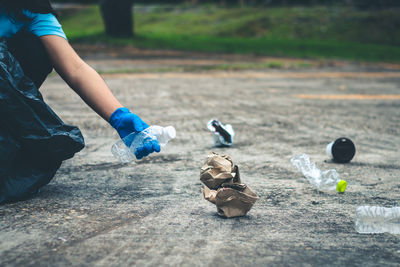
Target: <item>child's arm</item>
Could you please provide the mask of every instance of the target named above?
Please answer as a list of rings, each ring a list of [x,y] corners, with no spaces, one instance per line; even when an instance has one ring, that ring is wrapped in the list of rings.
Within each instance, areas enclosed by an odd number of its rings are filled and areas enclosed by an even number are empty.
[[[114,96],[104,81],[96,71],[83,61],[65,39],[61,37],[53,35],[46,35],[40,37],[46,49],[56,71],[81,98],[97,113],[114,127],[122,138],[131,133],[141,131],[149,126],[144,122],[135,114],[131,113],[128,109],[123,107],[119,101]],[[159,153],[160,149],[158,142],[150,144],[145,144],[138,158],[141,158],[155,151]]]
[[[108,121],[111,115],[114,111],[122,106],[118,100],[114,96],[104,81],[96,71],[82,60],[66,40],[58,36],[52,35],[47,35],[40,37],[57,72],[80,97],[96,112],[103,118]]]

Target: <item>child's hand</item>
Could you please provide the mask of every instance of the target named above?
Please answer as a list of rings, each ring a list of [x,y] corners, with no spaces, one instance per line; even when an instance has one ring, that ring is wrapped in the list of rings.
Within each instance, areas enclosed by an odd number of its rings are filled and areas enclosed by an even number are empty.
[[[127,108],[119,108],[115,111],[114,111],[110,117],[109,121],[112,127],[116,129],[121,139],[134,132],[139,132],[149,127],[149,125],[142,121],[139,116],[130,112]],[[153,152],[160,152],[160,146],[157,140],[152,140],[154,141],[144,143],[142,147],[139,147],[135,153],[136,158],[140,159],[148,155]],[[132,140],[123,140],[127,146],[131,145]]]
[[[137,115],[132,113],[126,108],[118,108],[118,109],[114,111],[110,117],[109,121],[112,127],[116,129],[121,139],[130,134],[130,133],[143,131],[145,129],[149,127],[150,126],[143,121]]]

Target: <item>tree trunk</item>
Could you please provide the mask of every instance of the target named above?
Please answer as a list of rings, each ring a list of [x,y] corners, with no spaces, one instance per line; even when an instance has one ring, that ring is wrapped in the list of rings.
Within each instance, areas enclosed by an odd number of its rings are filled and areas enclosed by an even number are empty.
[[[106,33],[107,34],[112,36],[127,37],[133,36],[133,14],[132,8],[133,4],[133,0],[100,0],[100,7],[102,15]]]

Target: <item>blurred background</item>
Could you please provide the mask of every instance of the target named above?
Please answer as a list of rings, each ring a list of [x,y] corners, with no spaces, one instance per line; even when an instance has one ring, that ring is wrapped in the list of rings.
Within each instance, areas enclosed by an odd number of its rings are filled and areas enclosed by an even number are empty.
[[[201,52],[247,54],[280,57],[319,59],[341,59],[359,61],[400,62],[400,1],[396,0],[221,0],[208,1],[198,0],[181,1],[177,0],[164,1],[100,0],[80,0],[67,1],[51,1],[59,13],[59,19],[69,39],[72,44],[92,44],[112,46],[121,45],[149,49],[162,49]]]

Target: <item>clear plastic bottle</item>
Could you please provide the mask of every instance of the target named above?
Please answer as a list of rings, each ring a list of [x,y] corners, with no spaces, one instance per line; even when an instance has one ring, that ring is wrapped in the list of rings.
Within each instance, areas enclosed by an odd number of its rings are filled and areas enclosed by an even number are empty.
[[[303,175],[307,178],[309,182],[315,186],[318,190],[325,191],[332,191],[336,190],[339,192],[344,192],[347,186],[347,182],[343,180],[339,179],[339,175],[336,170],[332,169],[326,171],[322,171],[316,167],[315,163],[311,162],[309,156],[305,154],[300,154],[292,157],[290,161],[297,169],[301,171]]]
[[[355,217],[355,228],[358,233],[385,233],[400,234],[400,207],[387,208],[383,207],[375,206],[360,206],[356,208]]]
[[[173,126],[164,127],[155,125],[150,127],[140,132],[132,133],[128,135],[121,140],[118,141],[111,147],[111,151],[114,156],[122,162],[126,163],[131,161],[136,158],[135,153],[137,149],[145,143],[153,140],[157,140],[162,148],[168,143],[168,141],[176,137],[176,132]],[[130,144],[129,148],[126,144]]]

